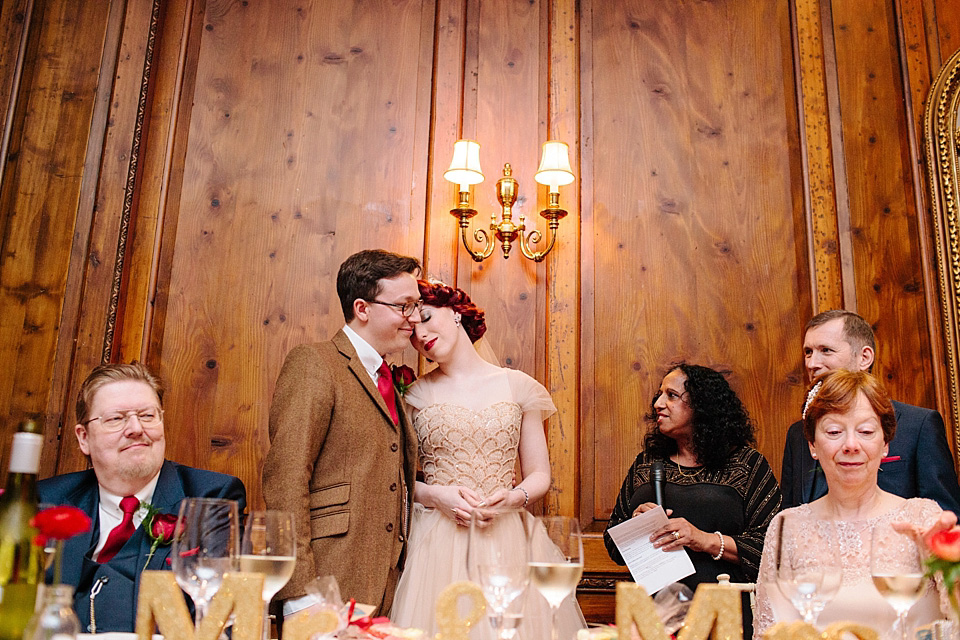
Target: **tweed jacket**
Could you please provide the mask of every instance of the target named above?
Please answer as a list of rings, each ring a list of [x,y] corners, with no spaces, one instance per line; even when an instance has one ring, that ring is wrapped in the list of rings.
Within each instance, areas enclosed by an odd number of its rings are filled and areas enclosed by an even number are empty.
[[[305,587],[314,577],[332,575],[337,579],[342,597],[377,606],[379,611],[389,610],[404,550],[413,501],[417,445],[415,433],[404,412],[401,397],[394,391],[400,418],[399,426],[393,423],[388,408],[345,333],[341,329],[330,342],[297,346],[288,353],[278,378],[270,412],[269,436],[271,444],[262,473],[263,493],[267,508],[288,510],[294,514],[297,537],[297,563],[292,578],[276,597],[282,600],[306,595]]]
[[[878,475],[878,486],[885,491],[907,498],[920,497],[936,500],[943,509],[955,511],[960,508],[960,490],[942,418],[937,411],[893,401],[897,426],[896,433],[889,446],[887,461],[882,463]],[[783,508],[795,507],[822,497],[827,491],[826,483],[818,463],[813,460],[802,431],[802,423],[798,421],[789,428],[786,439],[781,477],[781,486],[783,494]]]
[[[62,582],[75,587],[74,607],[84,632],[91,632],[91,609],[95,610],[96,632],[134,632],[141,573],[147,563],[151,541],[141,525],[115,556],[107,563],[98,563],[90,557],[100,538],[99,515],[99,486],[93,469],[53,477],[39,482],[37,486],[38,502],[47,504],[75,506],[89,515],[94,523],[90,531],[66,540],[63,553]],[[162,513],[177,514],[182,500],[186,497],[224,498],[237,501],[239,514],[244,512],[246,495],[242,482],[234,476],[192,468],[164,460],[151,503]],[[169,570],[170,545],[157,547],[146,568],[150,570]],[[90,603],[91,587],[101,582],[100,589],[94,598],[94,608]]]

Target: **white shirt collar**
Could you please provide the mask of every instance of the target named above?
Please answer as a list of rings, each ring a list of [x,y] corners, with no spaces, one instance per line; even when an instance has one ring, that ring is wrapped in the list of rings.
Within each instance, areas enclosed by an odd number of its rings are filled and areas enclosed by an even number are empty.
[[[120,508],[120,503],[124,496],[117,495],[107,490],[99,484],[100,509],[118,520],[122,520],[123,516],[123,512]],[[160,471],[139,491],[134,494],[139,501],[141,505],[151,502],[159,477]],[[139,526],[140,509],[134,516],[135,526]]]
[[[379,377],[378,371],[381,365],[385,360],[377,351],[354,330],[345,324],[343,331],[350,341],[357,353],[359,358],[365,369],[375,383]]]

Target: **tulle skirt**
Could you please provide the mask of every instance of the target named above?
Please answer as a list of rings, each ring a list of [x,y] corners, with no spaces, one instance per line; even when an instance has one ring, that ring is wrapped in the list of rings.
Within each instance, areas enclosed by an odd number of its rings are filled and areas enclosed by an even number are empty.
[[[422,629],[430,639],[436,634],[435,605],[438,594],[452,582],[469,580],[466,563],[469,534],[469,529],[458,525],[435,509],[427,509],[415,503],[404,569],[398,585],[390,616],[391,621],[398,626]],[[551,637],[551,610],[547,602],[534,587],[530,586],[523,596],[522,617],[517,636],[520,640],[545,640]],[[561,605],[558,612],[558,640],[573,640],[578,630],[587,626],[575,598],[572,594]],[[495,629],[489,621],[483,620],[475,625],[470,634],[471,640],[496,640]],[[535,527],[532,544],[558,551],[541,526]],[[506,545],[517,544],[516,539],[504,539],[500,543]],[[511,611],[520,608],[518,602],[511,607]],[[534,519],[532,515],[526,514],[526,518]]]

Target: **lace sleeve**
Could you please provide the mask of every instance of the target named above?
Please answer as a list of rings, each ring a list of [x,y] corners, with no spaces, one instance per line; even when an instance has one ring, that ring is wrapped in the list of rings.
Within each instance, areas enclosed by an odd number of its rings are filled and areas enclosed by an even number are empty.
[[[521,407],[521,412],[539,411],[541,415],[541,420],[545,421],[556,412],[556,408],[549,393],[543,385],[529,375],[517,370],[505,369],[508,373],[510,388],[515,400]]]
[[[756,608],[754,616],[754,640],[760,640],[767,629],[775,623],[776,619],[771,602],[769,590],[776,589],[776,571],[775,560],[782,517],[779,513],[771,522],[766,531],[756,586]]]
[[[919,526],[923,530],[927,530],[936,523],[943,509],[933,500],[922,498],[908,499],[901,512],[902,520]],[[948,589],[944,583],[941,575],[937,574],[934,578],[934,585],[937,591],[939,607],[944,617],[952,620],[956,620],[956,615],[950,602]]]

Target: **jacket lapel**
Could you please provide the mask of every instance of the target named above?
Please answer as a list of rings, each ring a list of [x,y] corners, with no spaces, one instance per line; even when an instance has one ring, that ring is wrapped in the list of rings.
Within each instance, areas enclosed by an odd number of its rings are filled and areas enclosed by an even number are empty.
[[[351,342],[341,329],[333,338],[333,342],[343,356],[349,360],[349,369],[378,408],[391,428],[397,429],[384,399],[360,360]],[[399,412],[402,405],[396,397],[396,390],[393,389],[396,404]]]
[[[99,541],[99,487],[94,472],[89,470],[89,481],[85,482],[75,491],[64,498],[63,503],[74,506],[91,516],[92,524],[89,530],[65,541],[63,555],[84,557],[88,555],[95,546],[95,541]],[[76,585],[79,580],[83,563],[67,562],[64,567],[63,583]]]
[[[182,485],[174,465],[166,459],[162,466],[151,504],[161,513],[170,513],[174,515],[178,515],[180,503],[185,497]],[[149,561],[149,569],[154,570],[169,569],[165,562],[170,552],[170,544],[157,548],[153,556]],[[145,529],[148,523],[144,522],[141,526],[142,534],[140,538],[139,556],[145,564],[152,544],[152,540]],[[135,576],[135,593],[139,594],[140,582],[142,571],[138,570]]]

